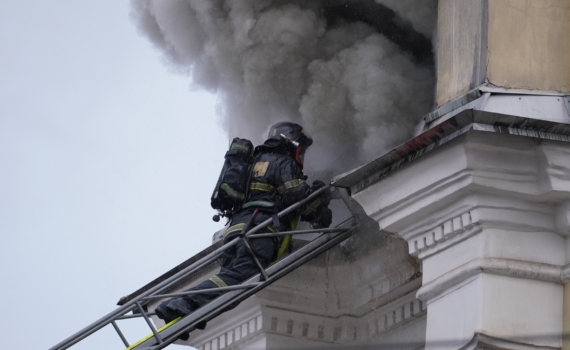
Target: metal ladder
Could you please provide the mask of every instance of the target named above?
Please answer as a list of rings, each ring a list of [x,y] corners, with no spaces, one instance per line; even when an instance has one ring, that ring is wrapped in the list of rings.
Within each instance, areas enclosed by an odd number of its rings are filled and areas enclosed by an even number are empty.
[[[49,349],[50,350],[62,350],[67,349],[106,326],[112,325],[128,350],[156,350],[163,349],[177,340],[182,334],[194,330],[201,321],[208,321],[220,314],[231,305],[240,302],[264,288],[316,256],[352,236],[359,227],[359,217],[363,213],[350,197],[345,189],[334,188],[352,214],[351,218],[335,228],[303,230],[282,232],[255,234],[273,222],[271,218],[249,230],[239,237],[229,242],[157,285],[142,293],[122,306]],[[260,269],[260,273],[238,285],[212,289],[207,289],[169,294],[161,294],[180,280],[206,266],[215,260],[227,249],[235,245],[242,239],[248,248],[247,240],[265,237],[271,237],[304,234],[309,233],[320,233],[322,234],[299,249],[293,252],[266,269],[262,268],[256,257],[252,254]],[[144,305],[152,300],[201,293],[219,293],[221,290],[226,292],[216,299],[183,318],[172,322],[157,330],[149,318],[150,314],[144,310]],[[116,320],[143,317],[151,330],[152,334],[136,343],[129,344],[119,327]],[[289,214],[304,204],[314,199],[325,192],[331,190],[331,184],[318,190],[303,200],[298,202],[278,213],[279,217]],[[132,311],[134,315],[126,315]]]

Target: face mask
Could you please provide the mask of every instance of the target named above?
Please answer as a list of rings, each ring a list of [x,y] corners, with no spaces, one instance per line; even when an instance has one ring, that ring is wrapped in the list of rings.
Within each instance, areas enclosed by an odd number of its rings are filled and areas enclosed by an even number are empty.
[[[295,159],[303,168],[305,153],[306,149],[302,147],[297,147],[295,154]]]

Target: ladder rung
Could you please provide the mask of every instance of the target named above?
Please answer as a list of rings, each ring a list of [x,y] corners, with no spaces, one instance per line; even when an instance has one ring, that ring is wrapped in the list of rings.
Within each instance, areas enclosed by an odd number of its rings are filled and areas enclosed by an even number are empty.
[[[127,348],[131,346],[130,345],[119,328],[115,321],[112,321],[111,323],[114,328],[123,342]]]
[[[157,342],[159,344],[163,343],[163,340],[152,323],[150,319],[146,314],[141,303],[137,301],[136,304],[139,309],[140,312],[151,330],[152,331]]]

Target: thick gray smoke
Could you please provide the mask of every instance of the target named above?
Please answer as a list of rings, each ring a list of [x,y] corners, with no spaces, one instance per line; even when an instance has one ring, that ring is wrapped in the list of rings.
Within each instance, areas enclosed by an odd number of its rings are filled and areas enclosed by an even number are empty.
[[[399,15],[403,20],[407,22],[417,31],[423,34],[430,39],[435,34],[437,15],[437,0],[375,0],[376,2],[385,6],[391,9]]]
[[[194,86],[218,93],[223,124],[231,137],[245,137],[258,144],[262,142],[269,126],[278,121],[289,120],[303,124],[316,142],[307,155],[310,170],[323,176],[331,176],[375,158],[412,135],[414,126],[432,107],[434,85],[433,58],[429,47],[427,59],[414,51],[418,37],[429,43],[434,27],[438,0],[368,0],[354,1],[298,0],[132,0],[133,17],[140,31],[164,52],[166,60],[174,70],[190,76]],[[414,38],[406,36],[411,32],[417,32]]]

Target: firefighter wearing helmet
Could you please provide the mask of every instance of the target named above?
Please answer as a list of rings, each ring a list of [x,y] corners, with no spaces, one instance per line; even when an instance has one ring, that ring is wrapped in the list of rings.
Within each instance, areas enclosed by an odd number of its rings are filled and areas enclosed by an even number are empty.
[[[224,244],[236,238],[247,227],[252,228],[271,218],[273,223],[258,232],[263,233],[291,230],[297,219],[308,222],[315,228],[325,228],[330,226],[332,219],[332,213],[328,206],[330,199],[327,193],[308,203],[297,211],[281,218],[277,218],[277,213],[303,199],[326,184],[315,180],[311,186],[305,182],[307,178],[302,171],[305,151],[314,141],[299,124],[288,122],[280,122],[271,127],[266,141],[255,149],[248,190],[243,203],[238,211],[232,216],[230,225],[223,234]],[[222,257],[220,272],[190,290],[211,289],[239,284],[259,272],[257,264],[242,240],[227,250]],[[183,317],[219,296],[221,292],[197,294],[179,297],[162,302],[155,310],[158,317],[167,323],[179,317]],[[284,243],[282,237],[267,237],[249,240],[249,245],[260,263],[265,268],[278,258],[278,252],[282,252]],[[198,324],[197,328],[204,328],[206,324]]]

